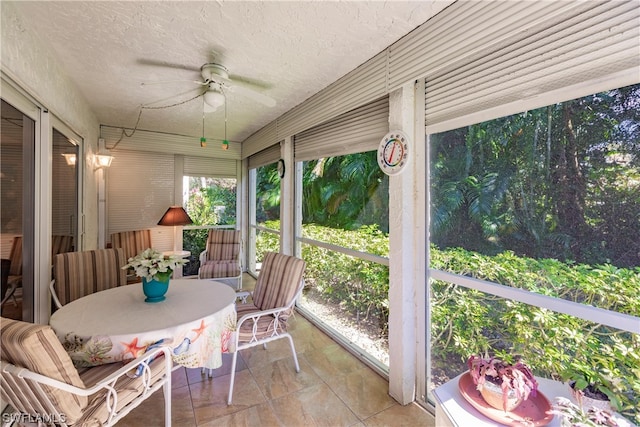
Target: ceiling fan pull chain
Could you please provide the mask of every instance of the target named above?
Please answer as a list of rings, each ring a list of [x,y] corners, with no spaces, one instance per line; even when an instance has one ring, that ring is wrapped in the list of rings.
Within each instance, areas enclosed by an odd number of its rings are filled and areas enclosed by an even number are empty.
[[[200,145],[203,149],[204,148],[206,147],[205,128],[205,120],[204,103],[205,105],[204,96],[203,98],[203,104],[202,123],[202,136],[200,139]]]
[[[224,150],[228,150],[229,146],[229,142],[227,139],[227,106],[226,97],[225,95],[224,112],[224,139],[222,145],[222,149]],[[224,96],[224,92],[222,92],[223,94]]]

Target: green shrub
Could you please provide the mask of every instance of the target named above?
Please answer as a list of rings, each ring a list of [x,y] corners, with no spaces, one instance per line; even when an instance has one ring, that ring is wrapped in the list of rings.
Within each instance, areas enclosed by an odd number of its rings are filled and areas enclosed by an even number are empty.
[[[590,366],[600,374],[617,378],[618,398],[622,404],[621,413],[640,422],[639,406],[640,386],[640,336],[606,327],[595,322],[509,300],[433,279],[430,290],[430,304],[432,347],[432,366],[445,371],[450,378],[460,373],[468,356],[473,353],[492,353],[506,360],[512,360],[514,355],[522,355],[537,375],[558,379],[575,365]],[[431,268],[502,284],[549,296],[591,305],[640,318],[640,269],[623,269],[608,265],[572,265],[555,260],[519,257],[509,251],[490,256],[457,248],[441,249],[431,246]],[[389,273],[388,267],[308,244],[302,244],[302,256],[307,262],[305,277],[308,289],[339,305],[347,314],[381,318],[380,333],[385,335],[388,318],[388,295]],[[388,256],[388,236],[371,226],[353,230],[340,230],[306,223],[303,227],[303,235],[308,238],[381,256]],[[267,250],[278,250],[278,235],[261,232],[258,241],[258,254]],[[278,221],[264,223],[268,228],[279,229]]]
[[[538,375],[558,379],[566,372],[577,367],[591,366],[595,374],[613,377],[617,382],[618,398],[622,404],[621,413],[640,421],[638,409],[640,390],[640,336],[567,315],[486,294],[440,281],[433,281],[431,288],[431,312],[432,356],[436,365],[444,366],[451,360],[464,360],[471,353],[492,353],[506,359],[521,354]],[[519,257],[510,252],[487,256],[457,248],[439,250],[433,247],[431,251],[432,268],[495,282],[542,294],[640,317],[640,299],[636,296],[640,285],[640,269],[621,269],[608,265],[568,265],[552,259],[535,259]]]

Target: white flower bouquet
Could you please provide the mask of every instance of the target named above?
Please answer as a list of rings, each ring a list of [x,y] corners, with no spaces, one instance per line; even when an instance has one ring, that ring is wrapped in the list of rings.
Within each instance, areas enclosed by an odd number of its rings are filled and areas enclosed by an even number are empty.
[[[143,278],[147,281],[156,280],[164,282],[168,280],[174,270],[179,266],[185,265],[188,261],[181,257],[173,255],[169,256],[165,256],[160,252],[152,248],[148,248],[136,256],[128,259],[128,263],[121,269],[126,269],[133,268],[135,272],[136,276]]]

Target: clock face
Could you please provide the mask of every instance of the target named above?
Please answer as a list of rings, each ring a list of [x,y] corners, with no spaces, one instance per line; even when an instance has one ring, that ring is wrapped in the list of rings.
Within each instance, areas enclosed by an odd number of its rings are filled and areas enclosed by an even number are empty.
[[[393,175],[401,172],[404,167],[407,163],[409,156],[408,137],[401,131],[393,131],[384,136],[380,144],[378,150],[378,162],[380,167],[383,172],[389,175]]]

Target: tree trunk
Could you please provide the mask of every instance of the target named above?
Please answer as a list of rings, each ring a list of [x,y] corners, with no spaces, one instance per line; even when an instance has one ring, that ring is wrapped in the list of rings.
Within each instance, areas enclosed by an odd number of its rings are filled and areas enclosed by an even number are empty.
[[[586,191],[584,178],[580,167],[578,153],[578,143],[573,126],[573,102],[569,101],[562,104],[561,136],[557,141],[557,146],[551,149],[555,152],[552,158],[552,181],[555,187],[557,216],[561,230],[574,237],[574,241],[580,242],[586,234],[588,229],[584,216],[584,208]],[[576,255],[579,248],[575,247],[571,249]]]

